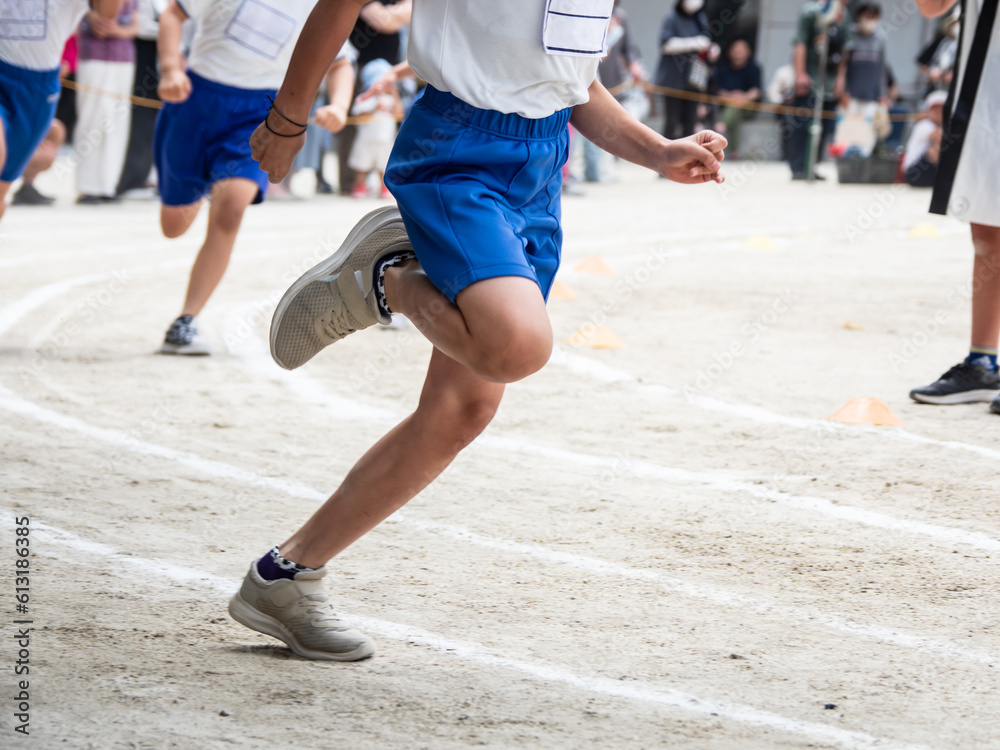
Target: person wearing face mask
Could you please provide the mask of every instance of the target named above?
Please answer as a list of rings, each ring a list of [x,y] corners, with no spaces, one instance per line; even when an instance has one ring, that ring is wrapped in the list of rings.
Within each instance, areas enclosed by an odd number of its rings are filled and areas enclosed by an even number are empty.
[[[839,100],[845,116],[849,118],[859,118],[869,125],[870,134],[861,148],[869,154],[875,145],[876,117],[880,104],[888,112],[891,100],[886,57],[886,37],[880,28],[881,8],[877,2],[862,2],[856,9],[856,23],[851,27],[839,68],[833,95]]]
[[[665,18],[660,33],[661,56],[656,74],[656,85],[695,92],[704,92],[707,88],[709,73],[707,65],[718,58],[720,48],[710,39],[707,17],[703,10],[704,0],[678,0],[674,8]],[[666,119],[663,134],[671,140],[694,134],[697,118],[698,102],[667,96],[663,96]]]

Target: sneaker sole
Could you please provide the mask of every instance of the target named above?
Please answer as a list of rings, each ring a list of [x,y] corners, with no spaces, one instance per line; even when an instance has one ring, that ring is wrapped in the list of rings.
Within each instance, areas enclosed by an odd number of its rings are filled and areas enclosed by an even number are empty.
[[[405,230],[398,209],[392,205],[371,211],[354,227],[337,251],[331,256],[313,267],[292,284],[282,297],[275,309],[271,324],[269,336],[269,346],[272,357],[282,368],[290,370],[297,368],[309,360],[325,346],[310,354],[304,346],[292,347],[292,351],[285,353],[297,356],[285,358],[295,362],[286,362],[277,352],[277,340],[281,334],[281,326],[285,313],[302,291],[311,284],[336,274],[359,244],[359,238],[377,229],[390,227],[397,221],[405,236]],[[388,215],[392,216],[392,220],[386,221]]]
[[[308,649],[301,645],[290,631],[276,619],[260,612],[245,601],[238,592],[230,600],[228,611],[233,619],[250,629],[272,637],[285,643],[293,652],[302,657],[313,660],[356,661],[372,657],[376,653],[375,643],[368,641],[352,651],[339,654]]]
[[[177,345],[164,343],[159,350],[160,354],[184,356],[209,356],[212,352],[210,348],[200,347],[196,347],[188,345]]]
[[[1000,390],[996,390],[980,389],[938,396],[924,394],[913,392],[909,394],[912,400],[922,403],[941,405],[951,405],[967,403],[986,402],[990,402],[1000,394]]]

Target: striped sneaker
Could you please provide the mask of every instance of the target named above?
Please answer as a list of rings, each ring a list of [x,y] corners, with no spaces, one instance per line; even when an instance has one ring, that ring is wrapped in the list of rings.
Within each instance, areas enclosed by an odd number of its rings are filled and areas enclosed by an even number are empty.
[[[305,273],[289,288],[277,305],[270,328],[270,350],[275,361],[285,369],[295,369],[309,360],[328,345],[354,332],[378,323],[388,324],[392,318],[379,308],[374,275],[378,262],[389,256],[412,250],[398,209],[393,206],[378,209],[368,214],[356,225],[342,245],[334,254]]]
[[[298,572],[293,579],[283,578],[272,581],[265,580],[259,573],[254,560],[240,589],[230,600],[229,613],[233,619],[251,629],[285,642],[293,652],[305,658],[316,660],[353,661],[364,659],[375,654],[375,644],[370,638],[345,624],[336,614],[324,591],[321,579],[327,574],[326,567]]]

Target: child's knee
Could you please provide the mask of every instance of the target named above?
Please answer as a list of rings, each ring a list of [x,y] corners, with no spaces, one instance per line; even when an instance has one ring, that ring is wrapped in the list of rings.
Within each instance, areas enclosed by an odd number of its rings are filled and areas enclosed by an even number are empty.
[[[418,409],[435,441],[446,444],[449,449],[457,453],[469,444],[485,430],[496,414],[500,400],[499,396],[494,398],[488,397],[474,397],[441,401],[431,404],[422,402]]]
[[[491,381],[509,383],[520,380],[542,369],[551,357],[553,338],[551,327],[546,319],[521,326],[511,333],[501,339],[488,342],[478,364],[478,374]]]

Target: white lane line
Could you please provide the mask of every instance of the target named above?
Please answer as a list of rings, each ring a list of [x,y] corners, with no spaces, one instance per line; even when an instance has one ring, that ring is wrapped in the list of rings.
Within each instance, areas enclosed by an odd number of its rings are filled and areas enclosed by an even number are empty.
[[[522,555],[549,563],[561,564],[590,573],[645,581],[669,587],[681,594],[727,606],[745,606],[763,614],[820,625],[854,635],[860,635],[894,645],[926,651],[987,665],[1000,663],[1000,656],[964,648],[947,642],[908,634],[892,629],[855,622],[851,619],[775,604],[717,587],[696,584],[649,570],[611,563],[598,559],[551,549],[542,546],[489,537],[460,527],[419,519],[404,511],[396,513],[389,519],[426,532],[448,537],[486,548]],[[98,427],[69,416],[56,413],[20,398],[0,385],[0,407],[39,421],[139,454],[176,462],[206,475],[250,484],[280,492],[294,498],[317,502],[325,500],[326,495],[299,483],[264,476],[221,462],[149,443],[122,432]]]
[[[703,716],[710,716],[809,738],[814,741],[825,742],[849,750],[931,750],[926,746],[897,742],[862,732],[847,730],[824,724],[792,718],[743,704],[706,699],[673,688],[637,682],[624,683],[618,680],[578,674],[568,669],[536,660],[528,660],[496,653],[472,642],[453,639],[409,625],[370,617],[347,615],[351,621],[367,631],[394,640],[417,644],[471,663],[521,673],[545,682],[563,684],[575,689],[619,699],[680,709]],[[135,569],[139,574],[152,575],[173,582],[203,587],[220,594],[229,596],[240,586],[240,581],[210,574],[163,561],[122,554],[111,546],[87,540],[46,524],[34,521],[31,526],[36,539],[100,557],[104,566],[111,557],[116,565]],[[10,526],[14,513],[0,507],[0,514]]]
[[[680,389],[657,382],[639,378],[624,370],[612,367],[569,351],[563,347],[557,345],[548,364],[556,364],[578,374],[583,374],[602,382],[627,384],[645,391],[682,399],[700,409],[717,412],[765,424],[775,424],[804,429],[818,429],[828,432],[839,431],[864,434],[902,442],[911,442],[964,451],[992,459],[1000,459],[1000,450],[960,441],[942,441],[898,428],[879,428],[847,425],[829,421],[788,416],[750,405],[734,404],[702,394],[692,393],[686,394]]]
[[[473,444],[513,453],[546,458],[559,463],[609,470],[672,483],[695,484],[726,493],[739,493],[794,509],[866,526],[928,538],[944,545],[962,544],[993,552],[1000,551],[1000,540],[982,532],[900,518],[890,514],[835,502],[820,497],[792,495],[746,481],[741,481],[719,472],[701,472],[664,466],[638,460],[624,461],[619,457],[588,454],[549,446],[512,437],[484,434]],[[308,403],[325,405],[334,413],[350,418],[397,422],[403,417],[383,409],[370,408],[362,403],[331,394],[316,380],[303,371],[290,373],[279,370],[270,362],[265,343],[255,333],[231,341],[230,352],[245,362],[250,371],[259,376],[285,383]]]

